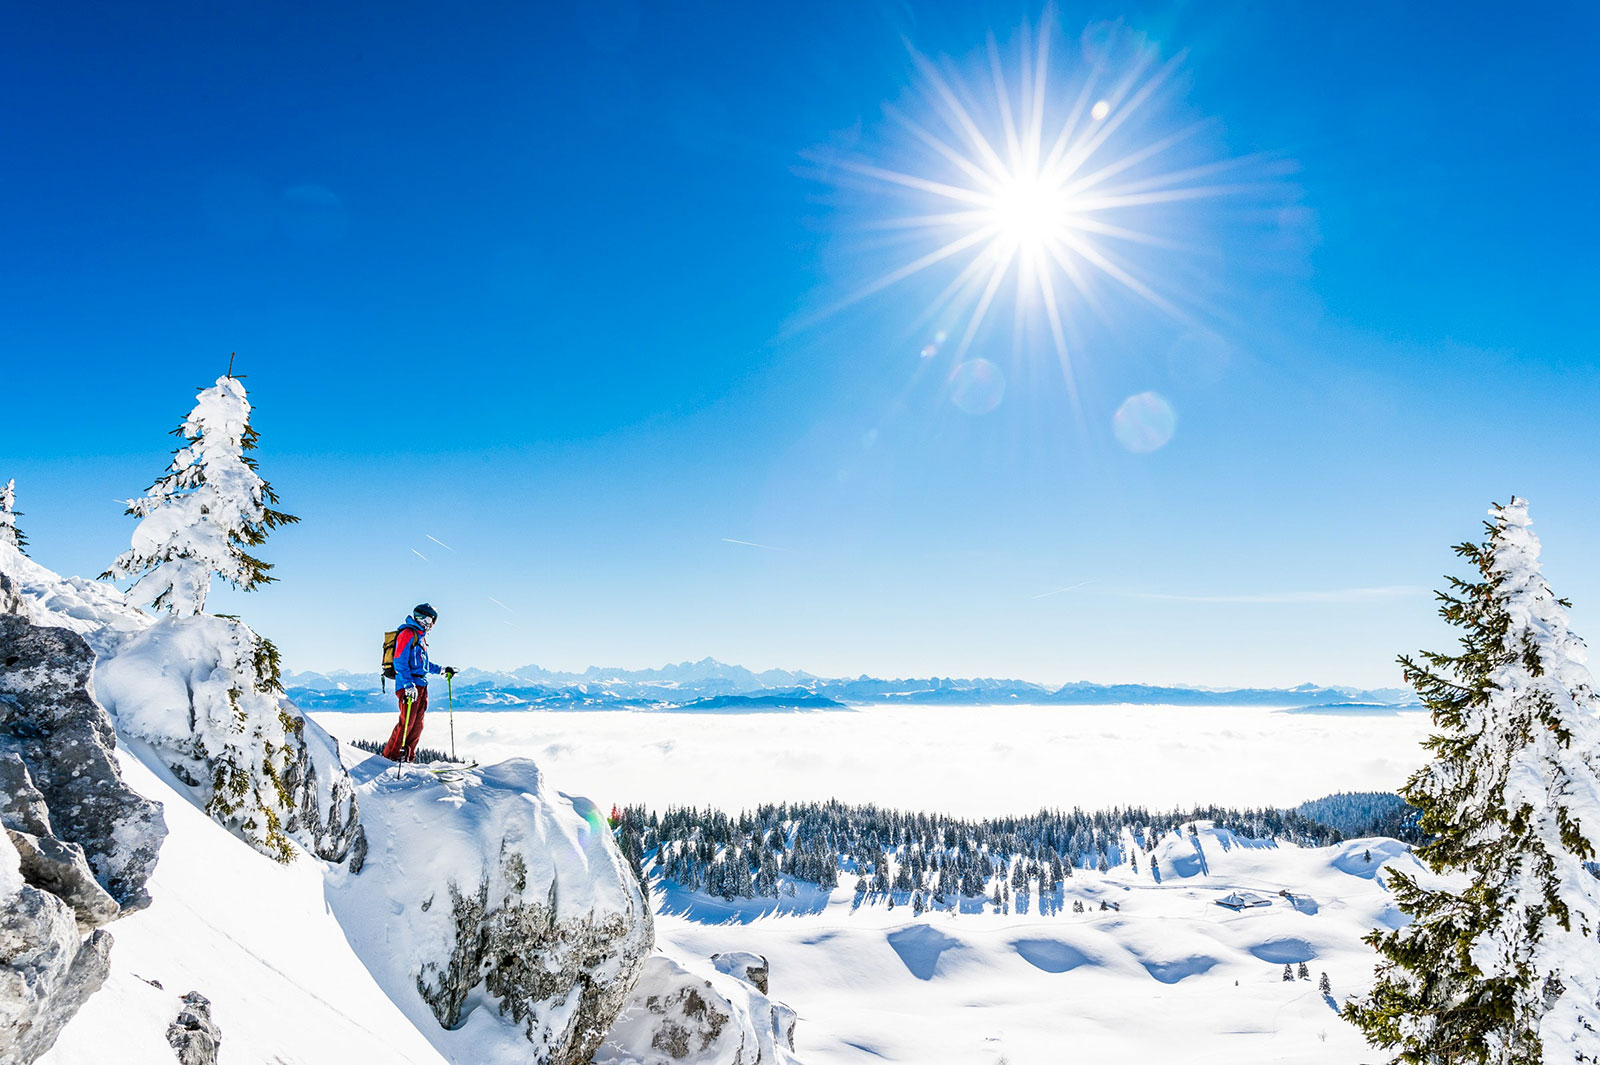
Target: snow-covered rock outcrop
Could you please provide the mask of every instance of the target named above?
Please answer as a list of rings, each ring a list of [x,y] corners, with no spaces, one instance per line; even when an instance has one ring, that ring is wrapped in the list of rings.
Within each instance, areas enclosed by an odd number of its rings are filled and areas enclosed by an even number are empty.
[[[695,965],[693,969],[661,954],[648,958],[634,993],[594,1059],[594,1065],[799,1065],[792,1051],[797,1014],[787,1006],[765,996],[766,963],[759,955],[740,953],[714,956],[710,965]],[[759,972],[761,985],[752,979]]]
[[[190,992],[185,995],[177,1016],[167,1030],[166,1037],[176,1053],[179,1065],[217,1065],[219,1051],[222,1040],[220,1030],[211,1016],[209,999],[197,992]]]
[[[338,757],[337,743],[276,689],[268,645],[240,621],[204,615],[157,620],[132,607],[108,584],[55,574],[9,545],[0,544],[0,598],[37,625],[70,630],[92,651],[82,666],[86,684],[92,668],[94,692],[124,738],[141,741],[186,785],[195,803],[264,852],[287,860],[291,839],[321,859],[360,865],[366,846],[353,786]]]
[[[716,969],[750,984],[763,994],[767,994],[769,986],[770,972],[769,962],[765,956],[748,951],[732,951],[713,954],[711,960]]]
[[[240,622],[210,615],[157,620],[102,662],[96,673],[96,688],[123,734],[149,743],[167,767],[191,789],[205,810],[261,851],[288,861],[293,838],[318,858],[339,863],[349,858],[358,871],[366,849],[354,788],[339,759],[335,741],[283,697],[261,657],[263,641]]]
[[[382,985],[448,1056],[461,1061],[575,1065],[589,1061],[628,998],[654,940],[651,912],[601,813],[589,801],[555,792],[534,763],[522,758],[442,778],[423,766],[408,767],[403,777],[385,760],[372,755],[353,767],[373,847],[361,876],[337,876],[330,883],[330,900],[352,943]]]

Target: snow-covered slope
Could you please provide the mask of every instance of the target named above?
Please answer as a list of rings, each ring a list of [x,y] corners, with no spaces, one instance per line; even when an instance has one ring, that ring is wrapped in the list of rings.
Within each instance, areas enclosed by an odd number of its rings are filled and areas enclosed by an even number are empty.
[[[306,856],[286,867],[256,852],[194,807],[149,751],[125,751],[121,760],[126,779],[139,793],[163,802],[170,831],[149,886],[151,906],[112,924],[111,975],[41,1060],[44,1065],[171,1065],[176,1058],[164,1035],[187,991],[198,991],[209,999],[223,1038],[222,1060],[230,1065],[378,1061],[423,1065],[444,1065],[445,1059],[382,990],[352,948],[325,900],[324,864]]]

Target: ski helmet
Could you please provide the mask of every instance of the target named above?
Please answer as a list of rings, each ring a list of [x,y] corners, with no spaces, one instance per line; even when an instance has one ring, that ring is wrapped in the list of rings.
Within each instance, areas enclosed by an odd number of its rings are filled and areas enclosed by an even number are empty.
[[[427,603],[423,603],[416,606],[413,610],[413,616],[419,620],[426,619],[431,622],[436,622],[438,617],[437,611]]]

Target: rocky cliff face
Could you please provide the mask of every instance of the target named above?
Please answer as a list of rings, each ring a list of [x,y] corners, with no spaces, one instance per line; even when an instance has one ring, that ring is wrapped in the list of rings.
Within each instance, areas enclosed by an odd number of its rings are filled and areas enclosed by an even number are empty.
[[[337,914],[363,958],[396,1000],[419,1002],[446,1033],[439,1045],[450,1046],[448,1035],[470,1029],[478,1048],[486,1038],[506,1052],[551,1065],[588,1063],[627,999],[654,938],[650,911],[605,822],[590,802],[553,791],[531,760],[519,759],[442,779],[422,767],[409,767],[405,776],[375,756],[355,769],[374,847],[362,876],[347,879],[331,893]]]
[[[25,882],[19,853],[7,833],[0,833],[0,1065],[28,1065],[51,1048],[63,1027],[101,985],[109,970],[110,934],[98,929],[82,940],[72,908],[60,898]]]
[[[82,637],[65,629],[40,627],[16,615],[0,615],[0,759],[13,755],[7,778],[17,790],[0,801],[17,810],[18,830],[76,848],[107,893],[123,908],[140,908],[149,901],[143,887],[153,869],[166,831],[159,806],[126,787],[115,759],[116,735],[110,719],[91,694],[90,679],[96,658]],[[33,811],[26,821],[20,820],[24,809]]]
[[[167,830],[159,806],[127,788],[115,758],[116,735],[106,712],[94,700],[89,681],[96,657],[82,637],[70,630],[36,625],[16,612],[0,614],[0,1009],[0,1065],[28,1064],[44,1053],[87,998],[99,988],[109,970],[110,934],[98,927],[150,901],[145,889]],[[10,578],[3,597],[12,608],[26,607]]]

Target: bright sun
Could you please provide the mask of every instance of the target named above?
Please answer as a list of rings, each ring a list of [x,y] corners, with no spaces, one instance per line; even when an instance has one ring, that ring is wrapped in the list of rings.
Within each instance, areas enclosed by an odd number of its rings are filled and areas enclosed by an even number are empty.
[[[995,191],[986,210],[991,224],[1010,242],[1029,249],[1042,249],[1059,237],[1062,229],[1069,221],[1071,205],[1067,191],[1063,186],[1037,174],[1025,173],[1007,176]]]
[[[857,292],[857,299],[940,265],[954,273],[926,317],[951,323],[957,359],[963,357],[1003,289],[1013,296],[1019,317],[1038,313],[1047,325],[1070,380],[1065,322],[1080,304],[1098,308],[1096,280],[1103,279],[1178,317],[1184,314],[1148,275],[1161,264],[1161,254],[1178,246],[1160,228],[1162,205],[1238,191],[1213,180],[1235,162],[1172,165],[1173,150],[1200,126],[1160,130],[1154,106],[1173,79],[1181,57],[1159,63],[1155,49],[1141,39],[1118,51],[1085,49],[1085,59],[1053,84],[1050,49],[1052,28],[1022,33],[1020,63],[1009,69],[991,39],[987,75],[975,93],[948,64],[912,53],[924,82],[925,105],[916,115],[889,109],[926,158],[917,170],[893,170],[858,159],[835,162],[881,189],[887,185],[905,194],[909,210],[874,227],[908,234],[908,247],[925,238],[911,258]]]

